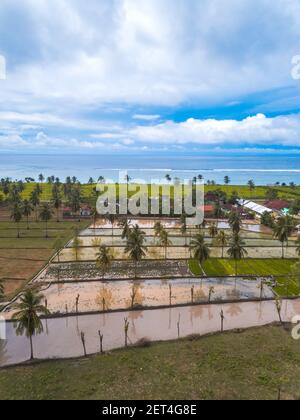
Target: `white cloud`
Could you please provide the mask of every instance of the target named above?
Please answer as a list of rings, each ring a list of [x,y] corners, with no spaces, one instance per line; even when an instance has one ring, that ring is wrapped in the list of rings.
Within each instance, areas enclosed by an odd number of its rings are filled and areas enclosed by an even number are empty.
[[[257,144],[261,145],[272,144],[277,144],[285,146],[300,146],[300,115],[284,116],[269,118],[262,114],[258,114],[240,121],[236,120],[219,120],[211,119],[205,120],[189,119],[185,122],[179,123],[172,121],[168,121],[157,125],[147,126],[137,126],[130,131],[130,135],[136,140],[152,144],[184,145],[185,144],[208,145],[229,144]]]
[[[161,116],[159,115],[154,115],[138,114],[134,114],[132,118],[136,120],[153,121],[160,119]]]

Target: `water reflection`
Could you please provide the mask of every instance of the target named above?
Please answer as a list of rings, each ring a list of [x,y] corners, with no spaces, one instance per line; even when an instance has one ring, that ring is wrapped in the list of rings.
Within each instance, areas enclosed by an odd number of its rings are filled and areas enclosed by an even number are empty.
[[[40,359],[51,358],[65,358],[81,356],[83,352],[80,336],[81,331],[85,334],[88,354],[99,353],[99,330],[103,333],[106,352],[124,346],[124,318],[128,319],[130,324],[129,331],[130,342],[134,344],[144,337],[148,337],[152,341],[156,341],[178,339],[178,322],[180,318],[180,336],[184,337],[193,334],[202,335],[220,331],[220,314],[223,309],[225,316],[225,330],[244,328],[268,324],[278,320],[278,314],[273,300],[265,302],[215,305],[204,305],[189,307],[161,309],[146,311],[138,311],[71,317],[67,318],[68,322],[63,318],[47,319],[48,331],[46,332],[46,321],[44,321],[44,333],[34,338],[34,346],[35,356]],[[0,353],[0,365],[19,363],[29,359],[29,345],[27,337],[17,337],[12,322],[7,322],[7,339],[6,343],[1,342]],[[284,301],[285,310],[283,315],[284,321],[291,321],[294,315],[299,314],[300,301]]]

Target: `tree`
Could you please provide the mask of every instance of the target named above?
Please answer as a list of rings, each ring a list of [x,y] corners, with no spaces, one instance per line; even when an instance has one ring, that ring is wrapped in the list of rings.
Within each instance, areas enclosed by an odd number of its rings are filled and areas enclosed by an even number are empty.
[[[216,244],[222,248],[222,260],[224,257],[224,248],[227,246],[228,242],[228,238],[225,232],[225,231],[221,230],[216,238]]]
[[[240,230],[241,230],[242,218],[239,212],[232,210],[229,216],[229,224],[234,234],[239,234]]]
[[[77,229],[75,229],[74,234],[74,239],[72,243],[73,253],[74,251],[76,261],[78,261],[79,254],[82,246],[82,241],[79,237],[79,233]]]
[[[237,262],[243,259],[248,254],[245,248],[244,249],[245,243],[239,234],[235,233],[231,238],[229,244],[228,254],[231,259],[234,259],[235,263],[235,274],[237,278]]]
[[[297,253],[300,257],[300,236],[298,236],[298,238],[296,242],[297,247],[296,250]]]
[[[23,210],[21,204],[19,203],[15,203],[12,210],[11,214],[11,218],[17,225],[17,237],[20,238],[20,223],[22,219],[23,214]]]
[[[268,212],[264,212],[261,217],[261,224],[270,228],[273,229],[275,224],[275,219],[272,213]]]
[[[122,239],[128,239],[128,238],[130,234],[130,222],[126,217],[124,220],[120,221],[120,223],[119,224],[122,229]]]
[[[50,205],[47,203],[45,203],[42,207],[40,211],[39,217],[44,223],[45,221],[45,233],[46,231],[45,237],[48,238],[48,222],[51,220],[52,216],[52,211]]]
[[[224,180],[225,185],[229,185],[231,181],[229,177],[230,176],[226,176],[225,175]]]
[[[42,174],[40,174],[38,178],[40,183],[43,183],[45,179],[44,175]]]
[[[40,204],[40,200],[38,192],[35,190],[31,192],[30,197],[30,202],[31,202],[33,206],[35,211],[36,221],[37,223],[38,217],[38,207]]]
[[[33,352],[33,344],[32,340],[33,336],[41,334],[43,331],[43,325],[39,315],[48,315],[49,313],[46,307],[42,305],[44,297],[36,291],[30,289],[25,291],[20,298],[20,302],[14,306],[17,311],[14,316],[15,321],[14,326],[16,329],[16,334],[20,336],[25,334],[29,338],[30,344],[30,360],[33,360],[34,357]]]
[[[251,192],[255,190],[255,184],[253,180],[249,180],[248,182],[248,186],[250,191]]]
[[[4,297],[4,286],[3,281],[0,280],[0,299],[1,301]]]
[[[161,246],[164,247],[165,251],[165,260],[167,260],[167,250],[169,246],[172,246],[172,243],[170,239],[169,238],[169,233],[164,229],[163,229],[160,234],[159,241]]]
[[[139,261],[140,261],[146,256],[147,248],[144,244],[145,242],[145,232],[141,231],[138,225],[136,225],[131,231],[127,241],[127,245],[125,249],[125,253],[127,253],[132,261],[134,261],[135,265],[135,279],[137,276],[137,265]]]
[[[59,209],[61,208],[62,204],[62,200],[60,194],[58,190],[54,190],[53,192],[53,196],[52,201],[53,205],[56,210],[57,220],[58,223],[59,221]]]
[[[217,225],[213,223],[213,224],[210,225],[209,230],[209,234],[211,238],[215,238],[218,234],[218,229]]]
[[[282,216],[278,218],[273,229],[274,237],[280,241],[282,245],[282,259],[284,259],[284,245],[286,242],[288,247],[289,236],[290,237],[294,231],[296,227],[296,222],[294,218],[288,215],[286,216]]]
[[[30,201],[28,200],[24,200],[23,205],[23,214],[26,218],[27,222],[27,229],[29,229],[29,218],[33,210],[33,207]]]
[[[204,236],[201,234],[197,234],[191,241],[190,248],[194,255],[194,258],[198,260],[202,270],[203,271],[202,265],[205,261],[209,259],[210,254],[210,250],[208,246],[205,242]]]
[[[110,270],[112,263],[113,257],[110,253],[110,249],[105,246],[101,246],[96,256],[96,266],[102,273],[103,278],[105,274]]]
[[[159,221],[155,223],[154,228],[154,232],[156,237],[159,237],[161,233],[162,230],[164,229],[162,223]]]

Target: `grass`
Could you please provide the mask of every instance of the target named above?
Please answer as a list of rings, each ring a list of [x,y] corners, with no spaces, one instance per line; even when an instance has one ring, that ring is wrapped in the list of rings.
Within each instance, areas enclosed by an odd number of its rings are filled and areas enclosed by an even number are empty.
[[[268,186],[258,186],[251,192],[248,186],[222,185],[211,186],[205,185],[205,192],[212,191],[221,190],[225,192],[230,197],[235,191],[241,198],[264,200],[266,199],[266,194],[268,190]],[[291,200],[295,199],[300,198],[300,188],[299,186],[292,188],[288,186],[285,187],[279,186],[273,187],[277,192],[279,197]],[[94,191],[95,185],[83,184],[81,188],[82,197],[85,199],[95,201],[95,195]],[[42,186],[43,191],[41,197],[41,201],[48,201],[52,199],[52,185],[45,183]],[[33,191],[36,186],[36,183],[25,184],[25,189],[22,194],[22,199],[27,199],[30,197],[30,193]],[[172,190],[171,193],[172,196]]]
[[[238,334],[233,332],[199,339],[187,339],[173,342],[154,344],[149,347],[116,351],[106,355],[71,361],[53,361],[31,366],[6,369],[0,371],[0,399],[44,400],[65,399],[102,400],[121,399],[130,400],[153,399],[157,400],[240,399],[252,400],[257,399],[278,399],[278,388],[282,386],[282,399],[300,399],[300,343],[292,339],[290,332],[275,326],[252,329]]]
[[[20,238],[17,238],[17,231],[15,223],[11,222],[0,222],[0,279],[4,279],[5,293],[5,299],[10,299],[22,289],[42,268],[49,260],[55,252],[53,248],[57,238],[61,238],[62,242],[65,243],[73,237],[75,228],[82,229],[87,226],[88,222],[55,222],[53,221],[49,223],[48,240],[45,236],[45,224],[31,222],[29,231],[25,222],[21,223]]]
[[[244,260],[238,261],[238,276],[251,276],[264,277],[275,276],[279,286],[274,289],[281,296],[300,296],[300,279],[297,279],[290,277],[291,271],[297,260],[267,259],[246,259]],[[210,259],[203,264],[203,268],[207,276],[210,277],[235,276],[235,263],[233,260],[225,259]],[[192,260],[189,264],[191,272],[196,276],[201,276],[201,271],[198,261]]]

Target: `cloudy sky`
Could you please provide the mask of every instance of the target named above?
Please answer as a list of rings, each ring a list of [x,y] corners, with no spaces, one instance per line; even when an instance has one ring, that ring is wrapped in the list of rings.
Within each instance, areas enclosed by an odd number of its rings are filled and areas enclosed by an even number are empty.
[[[16,0],[0,0],[0,55],[6,59],[6,79],[0,80],[0,151],[30,152],[77,151],[89,153],[120,151],[158,151],[237,150],[272,151],[285,150],[300,151],[300,81],[292,77],[298,74],[298,63],[300,52],[300,0]]]

